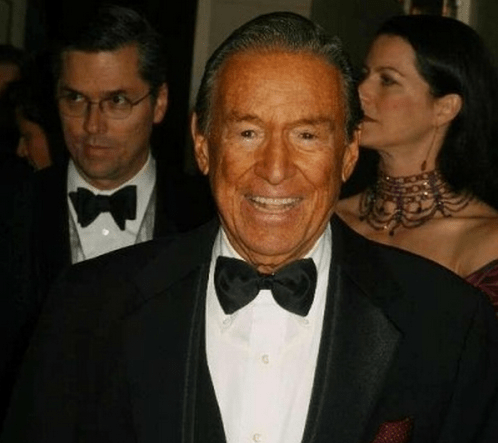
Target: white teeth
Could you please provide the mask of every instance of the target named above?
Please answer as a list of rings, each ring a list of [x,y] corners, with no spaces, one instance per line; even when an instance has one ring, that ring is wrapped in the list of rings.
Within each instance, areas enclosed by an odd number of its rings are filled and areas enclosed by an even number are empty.
[[[296,198],[272,198],[256,196],[252,196],[251,199],[257,203],[267,205],[289,205],[297,202],[299,200]]]

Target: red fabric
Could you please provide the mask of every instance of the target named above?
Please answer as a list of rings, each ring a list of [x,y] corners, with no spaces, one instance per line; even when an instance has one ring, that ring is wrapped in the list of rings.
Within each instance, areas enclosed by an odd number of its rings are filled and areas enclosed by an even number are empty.
[[[478,288],[486,294],[490,300],[498,317],[498,260],[494,260],[482,268],[476,271],[467,277],[466,280],[474,286]]]
[[[405,418],[405,419],[397,421],[386,422],[381,424],[375,437],[372,443],[408,443],[410,438],[413,425],[413,420],[410,418]]]

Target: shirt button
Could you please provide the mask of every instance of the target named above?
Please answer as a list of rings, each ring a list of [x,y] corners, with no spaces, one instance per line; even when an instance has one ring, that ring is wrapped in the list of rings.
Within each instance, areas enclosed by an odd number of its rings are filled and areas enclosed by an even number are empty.
[[[257,433],[253,435],[253,441],[256,442],[261,442],[262,440],[262,435]]]
[[[269,362],[269,355],[267,354],[263,354],[265,355],[262,355],[261,359],[264,364],[268,364]],[[258,435],[260,434],[255,434]]]
[[[102,233],[105,237],[106,236],[108,235],[110,231],[109,230],[104,228],[102,231]]]

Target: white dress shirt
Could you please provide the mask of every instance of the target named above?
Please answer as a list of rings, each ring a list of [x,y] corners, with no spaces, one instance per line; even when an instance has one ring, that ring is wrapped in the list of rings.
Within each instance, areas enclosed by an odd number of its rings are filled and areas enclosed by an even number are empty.
[[[231,315],[226,315],[220,305],[216,295],[213,280],[214,266],[218,255],[240,258],[230,245],[226,236],[221,229],[215,242],[212,255],[206,302],[206,348],[208,364],[223,422],[227,443],[257,442],[280,443],[299,443],[302,439],[311,396],[323,322],[331,254],[331,231],[329,226],[307,257],[311,257],[317,267],[318,277],[314,301],[307,316],[303,317],[290,313],[276,304],[270,290],[262,290],[253,302]]]
[[[98,190],[82,178],[71,159],[68,166],[67,187],[68,193],[67,200],[69,207],[70,229],[72,261],[74,263],[89,259],[114,250],[135,244],[152,238],[155,203],[152,199],[156,178],[156,167],[155,160],[150,154],[143,167],[133,178],[112,190]],[[135,220],[126,220],[125,229],[120,230],[109,211],[102,213],[89,225],[84,228],[79,225],[76,212],[69,196],[69,192],[75,192],[80,187],[86,188],[97,195],[110,195],[128,185],[137,185],[137,208]],[[149,226],[144,226],[146,210],[148,214],[147,219]],[[153,205],[152,209],[148,205]]]

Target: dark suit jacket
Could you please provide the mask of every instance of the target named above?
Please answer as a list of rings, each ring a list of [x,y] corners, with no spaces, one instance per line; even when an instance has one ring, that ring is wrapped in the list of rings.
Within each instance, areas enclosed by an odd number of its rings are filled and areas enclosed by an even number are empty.
[[[21,181],[9,180],[1,189],[8,199],[5,219],[0,220],[0,277],[3,284],[3,296],[0,300],[0,312],[5,318],[0,327],[0,416],[1,422],[11,386],[20,360],[25,350],[40,309],[51,285],[62,271],[71,264],[68,217],[67,190],[67,166],[46,168]],[[154,238],[198,226],[210,218],[208,196],[203,199],[203,204],[199,204],[201,198],[210,194],[208,184],[174,174],[164,174],[157,174]]]
[[[46,304],[20,376],[1,443],[114,442],[181,442],[224,443],[223,427],[206,361],[204,337],[204,307],[211,250],[218,224],[212,224],[177,238],[155,240],[73,266],[57,285]],[[494,313],[484,296],[452,273],[420,257],[368,241],[353,232],[335,217],[332,222],[333,251],[324,323],[315,379],[303,442],[365,443],[370,442],[497,442],[498,380],[498,332]],[[378,434],[393,425],[405,434],[388,441]]]
[[[38,173],[33,187],[34,221],[32,229],[33,235],[32,246],[35,251],[34,255],[35,277],[37,288],[42,297],[46,294],[55,279],[63,269],[71,264],[71,254],[69,236],[69,226],[68,222],[69,210],[67,202],[67,167],[62,168],[49,168]],[[154,238],[180,231],[173,215],[175,211],[173,196],[174,192],[172,183],[158,174],[156,188],[156,204],[154,234]]]

